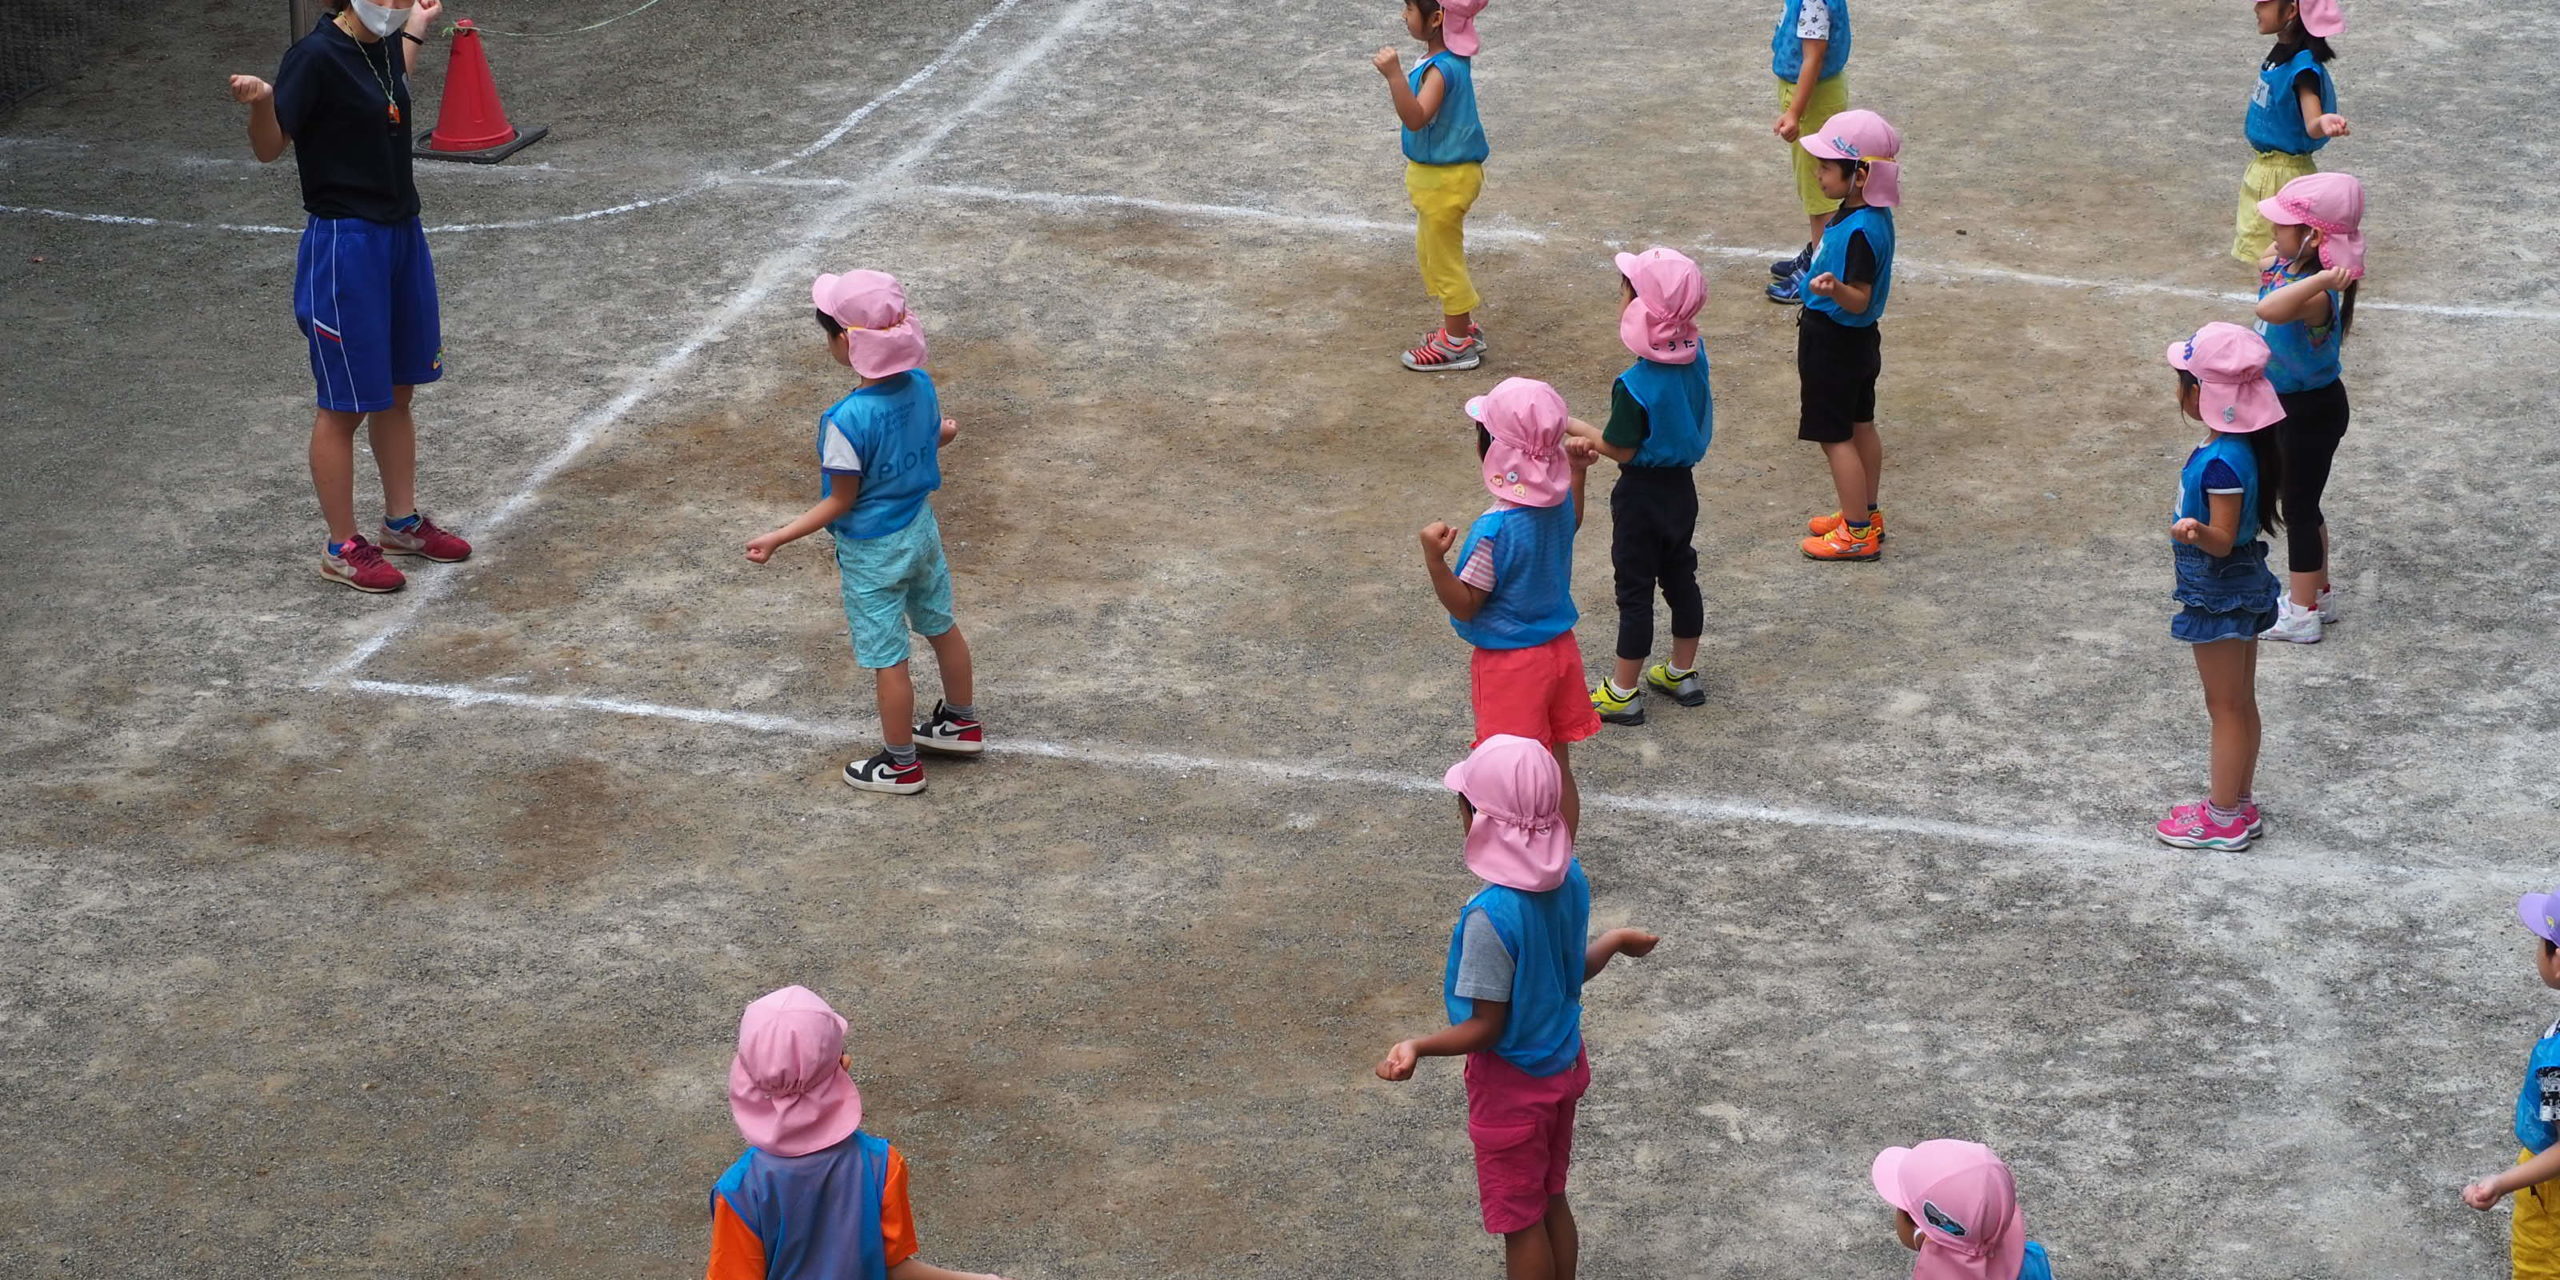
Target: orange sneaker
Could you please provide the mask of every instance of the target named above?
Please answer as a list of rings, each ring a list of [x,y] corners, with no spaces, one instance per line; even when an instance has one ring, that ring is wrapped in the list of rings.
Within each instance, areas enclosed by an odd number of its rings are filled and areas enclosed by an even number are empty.
[[[1808,521],[1808,531],[1816,537],[1825,536],[1844,523],[1842,512],[1836,511],[1826,515],[1815,517]],[[1884,534],[1885,524],[1883,513],[1880,509],[1872,513],[1871,521],[1876,537],[1880,541]]]
[[[1864,530],[1855,530],[1844,522],[1824,536],[1805,538],[1800,544],[1803,554],[1810,559],[1838,561],[1871,561],[1880,558],[1879,530],[1872,523]]]

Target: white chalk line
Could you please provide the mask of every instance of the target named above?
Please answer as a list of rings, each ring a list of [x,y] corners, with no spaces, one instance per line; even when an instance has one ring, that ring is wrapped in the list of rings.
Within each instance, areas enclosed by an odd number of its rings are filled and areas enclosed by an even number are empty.
[[[2408,878],[2447,878],[2508,884],[2514,873],[2484,867],[2419,867],[2385,864],[2342,851],[2284,846],[2282,857],[2233,863],[2228,856],[2170,850],[2133,833],[2113,838],[2081,832],[2017,829],[1931,818],[1841,811],[1707,796],[1609,793],[1584,789],[1584,810],[1623,812],[1693,824],[1746,823],[1875,836],[1908,836],[2003,850],[2028,849],[2081,862],[2100,859],[2117,866],[2141,860],[2172,868],[2210,858],[2212,871],[2323,880],[2342,870]],[[582,694],[535,694],[458,685],[356,678],[335,686],[348,692],[440,702],[459,707],[498,707],[545,713],[581,713],[669,721],[835,743],[862,740],[869,728],[766,713],[684,706]],[[1409,793],[1436,793],[1444,789],[1440,777],[1327,763],[1217,756],[1002,737],[988,746],[988,754],[1028,756],[1080,764],[1176,774],[1232,776],[1273,783],[1361,788]]]
[[[611,400],[573,422],[565,439],[495,510],[468,522],[475,534],[494,532],[530,504],[544,485],[708,345],[720,339],[737,320],[756,309],[787,274],[806,272],[810,255],[856,212],[877,202],[897,187],[897,178],[923,161],[965,122],[999,99],[1060,40],[1081,25],[1102,0],[1077,0],[1063,11],[1058,21],[981,82],[978,92],[881,167],[875,184],[858,185],[820,211],[795,243],[762,259],[749,282],[678,346],[666,353]],[[322,685],[350,674],[416,621],[420,612],[465,575],[439,574],[406,592],[406,597],[383,618],[376,631],[320,675]]]
[[[896,85],[859,106],[818,139],[790,155],[744,174],[705,174],[668,193],[575,213],[493,222],[444,224],[425,227],[429,234],[472,233],[571,225],[676,203],[748,177],[762,177],[797,164],[832,147],[868,117],[938,73],[995,22],[1020,5],[1024,0],[1001,0],[927,63]],[[131,215],[92,213],[22,205],[0,205],[0,213],[114,226],[146,227],[178,230],[300,235],[301,227],[259,224],[209,223]],[[20,140],[0,138],[0,145],[45,145],[45,139]],[[72,143],[73,148],[86,149],[88,144]]]

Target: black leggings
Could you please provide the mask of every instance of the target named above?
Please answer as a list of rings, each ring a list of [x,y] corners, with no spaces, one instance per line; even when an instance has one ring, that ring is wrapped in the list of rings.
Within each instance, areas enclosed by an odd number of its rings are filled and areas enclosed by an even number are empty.
[[[2274,427],[2283,459],[2282,516],[2286,523],[2288,568],[2298,574],[2326,569],[2324,538],[2325,523],[2320,504],[2331,470],[2332,459],[2348,428],[2351,409],[2342,380],[2314,390],[2278,395],[2287,416]]]
[[[1658,586],[1670,610],[1674,638],[1697,638],[1703,634],[1703,601],[1696,579],[1697,556],[1692,543],[1698,502],[1690,468],[1623,467],[1609,496],[1613,523],[1611,550],[1619,624],[1616,655],[1621,659],[1640,661],[1651,654],[1654,623],[1652,596]]]

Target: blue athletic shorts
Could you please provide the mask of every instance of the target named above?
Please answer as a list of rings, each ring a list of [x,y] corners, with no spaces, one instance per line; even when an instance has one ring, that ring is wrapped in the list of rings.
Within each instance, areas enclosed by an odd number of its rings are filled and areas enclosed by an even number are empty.
[[[432,383],[441,377],[441,337],[433,266],[420,221],[414,217],[395,225],[363,219],[310,217],[297,254],[295,317],[308,342],[319,408],[364,414],[392,407],[394,387]]]
[[[896,666],[909,658],[909,630],[932,638],[952,629],[952,585],[933,508],[927,503],[907,527],[873,539],[835,538],[844,604],[858,666],[877,670]]]

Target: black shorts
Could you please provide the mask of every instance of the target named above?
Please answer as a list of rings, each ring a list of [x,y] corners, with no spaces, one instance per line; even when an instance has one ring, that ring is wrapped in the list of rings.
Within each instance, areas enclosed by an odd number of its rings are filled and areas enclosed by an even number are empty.
[[[1828,319],[1820,312],[1808,309],[1800,313],[1797,364],[1801,387],[1799,439],[1820,443],[1841,443],[1851,439],[1853,424],[1875,421],[1875,388],[1881,367],[1880,334],[1877,326],[1847,326]]]

